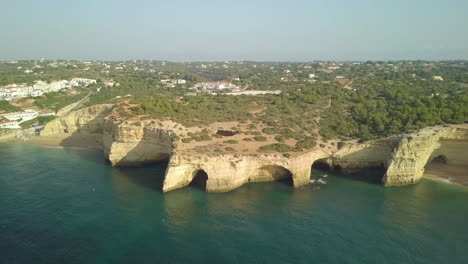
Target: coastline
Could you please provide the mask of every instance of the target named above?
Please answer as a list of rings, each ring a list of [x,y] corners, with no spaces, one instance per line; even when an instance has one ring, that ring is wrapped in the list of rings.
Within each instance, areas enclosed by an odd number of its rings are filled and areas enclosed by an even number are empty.
[[[69,148],[98,149],[103,151],[102,140],[99,135],[87,134],[79,134],[72,137],[66,134],[65,135],[43,136],[30,137],[21,139],[13,137],[0,141],[0,143],[18,143],[38,145],[46,147]],[[465,179],[467,175],[459,175],[464,173],[465,167],[460,168],[455,165],[445,165],[443,166],[431,166],[425,169],[423,176],[426,179],[447,184],[452,184],[465,187],[468,187],[468,180]]]
[[[63,135],[57,136],[42,136],[30,137],[21,139],[17,138],[11,138],[0,142],[9,143],[18,143],[31,144],[50,147],[75,148],[83,148],[98,149],[103,150],[102,139],[96,136],[90,135],[74,135],[72,139],[69,135]]]

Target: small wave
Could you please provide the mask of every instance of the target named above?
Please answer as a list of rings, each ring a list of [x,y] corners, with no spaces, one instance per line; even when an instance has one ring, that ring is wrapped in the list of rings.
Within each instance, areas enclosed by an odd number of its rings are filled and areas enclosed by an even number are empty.
[[[327,182],[326,181],[322,179],[318,179],[317,182],[318,183],[322,184],[326,184]]]

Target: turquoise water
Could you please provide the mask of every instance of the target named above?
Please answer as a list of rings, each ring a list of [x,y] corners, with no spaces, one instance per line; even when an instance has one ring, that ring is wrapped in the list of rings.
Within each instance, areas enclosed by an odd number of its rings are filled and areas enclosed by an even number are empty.
[[[192,186],[164,194],[160,192],[165,168],[164,164],[140,168],[113,168],[105,164],[101,152],[95,150],[50,148],[20,144],[0,144],[0,263],[468,263],[468,188],[425,180],[414,186],[391,188],[331,175],[327,179],[328,183],[318,189],[311,185],[296,190],[281,182],[250,184],[228,193],[207,194]]]

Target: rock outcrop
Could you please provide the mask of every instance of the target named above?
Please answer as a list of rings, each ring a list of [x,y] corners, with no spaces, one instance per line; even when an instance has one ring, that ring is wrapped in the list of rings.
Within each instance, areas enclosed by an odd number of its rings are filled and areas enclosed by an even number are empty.
[[[428,160],[443,154],[451,162],[468,164],[468,154],[466,148],[468,141],[468,125],[443,127],[441,126],[425,129],[413,134],[396,136],[365,143],[345,143],[334,153],[318,148],[287,158],[280,154],[270,153],[261,154],[221,153],[206,152],[195,149],[188,151],[181,147],[177,132],[185,130],[179,124],[169,121],[146,120],[137,122],[113,116],[113,105],[96,105],[72,112],[47,124],[41,134],[45,136],[60,135],[71,138],[76,134],[98,136],[106,157],[112,165],[137,165],[169,159],[163,187],[164,192],[183,187],[191,183],[198,172],[203,171],[207,175],[206,190],[210,192],[228,191],[250,182],[272,181],[290,178],[294,187],[309,183],[312,164],[318,160],[328,163],[332,167],[341,169],[347,172],[352,172],[371,167],[383,168],[386,172],[381,181],[387,186],[405,185],[418,182],[421,178]],[[451,145],[447,142],[457,142]]]
[[[330,155],[320,150],[319,150],[302,154],[293,158],[286,158],[279,154],[266,154],[257,156],[228,154],[190,156],[176,153],[172,155],[167,169],[163,187],[164,192],[183,187],[191,183],[194,178],[199,171],[204,171],[208,177],[206,184],[206,191],[216,192],[229,191],[249,182],[259,182],[274,181],[291,178],[293,187],[297,187],[309,183],[311,172],[311,167],[314,161]]]
[[[44,128],[41,132],[41,136],[60,135],[64,134],[83,133],[103,133],[104,120],[111,112],[113,105],[109,104],[103,104],[101,105],[94,105],[90,107],[79,109],[64,116],[51,121]]]
[[[108,160],[113,166],[120,165],[138,165],[164,160],[169,158],[172,152],[172,140],[170,130],[156,124],[156,122],[151,122],[147,124],[133,125],[128,122],[122,122],[109,119],[104,123],[103,142],[103,147],[105,155]]]
[[[468,126],[464,125],[444,127],[440,126],[423,129],[415,133],[381,139],[373,142],[361,144],[347,144],[331,156],[330,162],[332,166],[338,166],[346,171],[351,172],[371,167],[380,167],[386,170],[382,180],[385,186],[398,186],[416,183],[421,180],[426,164],[439,155],[447,155],[451,157],[448,159],[461,164],[468,164],[468,159],[464,159],[459,157],[468,155],[468,150],[465,146],[468,141]],[[452,147],[450,151],[440,148],[448,141],[453,141],[458,140],[457,147]],[[459,155],[452,155],[457,152]],[[461,153],[465,153],[465,155],[460,155]]]

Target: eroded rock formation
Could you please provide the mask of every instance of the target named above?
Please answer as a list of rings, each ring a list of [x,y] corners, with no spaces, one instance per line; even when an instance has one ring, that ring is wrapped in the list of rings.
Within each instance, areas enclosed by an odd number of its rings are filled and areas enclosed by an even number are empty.
[[[234,154],[224,154],[192,156],[174,153],[171,158],[167,169],[163,187],[163,191],[168,191],[186,186],[191,182],[199,170],[202,170],[209,176],[206,184],[206,190],[215,192],[228,191],[239,187],[248,182],[260,182],[273,181],[291,178],[293,187],[297,187],[309,183],[311,172],[311,166],[314,161],[328,156],[329,154],[319,150],[302,154],[293,158],[286,158],[279,154],[266,154],[257,156]]]
[[[466,148],[468,140],[468,125],[459,125],[446,127],[439,126],[423,129],[415,133],[392,137],[362,144],[354,144],[346,145],[333,155],[330,162],[335,166],[339,166],[347,171],[353,171],[370,167],[384,167],[386,172],[381,181],[387,186],[398,186],[416,183],[421,180],[424,172],[424,168],[429,161],[440,155],[446,155],[451,162],[462,164],[468,164],[468,158],[462,158],[468,156],[468,149]],[[458,142],[449,148],[440,148],[447,141]]]
[[[417,133],[387,138],[365,143],[344,143],[339,150],[334,153],[318,148],[286,158],[279,153],[251,154],[231,153],[218,153],[198,151],[186,151],[177,138],[182,128],[179,124],[169,121],[146,120],[138,123],[112,116],[113,105],[97,105],[75,111],[65,116],[48,123],[42,132],[42,136],[61,135],[70,138],[77,134],[84,135],[98,135],[106,157],[112,165],[137,165],[169,159],[163,187],[164,192],[187,186],[201,170],[207,174],[206,190],[210,192],[229,191],[246,183],[292,179],[292,185],[296,187],[309,182],[312,164],[317,160],[324,161],[332,167],[338,167],[349,172],[371,167],[380,167],[386,170],[383,182],[386,186],[403,185],[415,183],[421,179],[426,162],[437,155],[445,155],[449,161],[468,164],[468,152],[461,158],[460,153],[464,151],[454,145],[443,147],[443,142],[464,142],[461,148],[466,147],[468,140],[468,125],[428,128]]]

